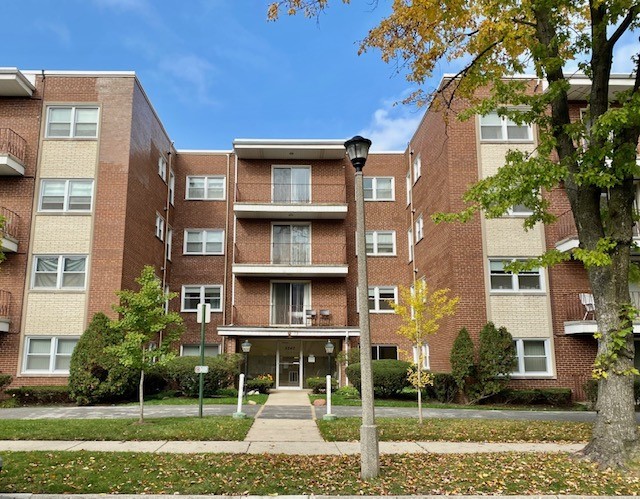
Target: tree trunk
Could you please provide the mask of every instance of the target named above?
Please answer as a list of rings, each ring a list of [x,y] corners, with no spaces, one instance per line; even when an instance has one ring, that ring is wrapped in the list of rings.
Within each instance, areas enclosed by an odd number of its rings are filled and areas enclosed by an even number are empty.
[[[418,385],[417,390],[418,408],[419,424],[423,424],[422,400],[422,394],[421,392],[422,388],[421,371],[421,367],[422,360],[419,353],[418,358]]]
[[[141,372],[139,384],[139,399],[140,405],[139,424],[143,424],[144,422],[144,375],[145,377],[144,369],[142,369]]]

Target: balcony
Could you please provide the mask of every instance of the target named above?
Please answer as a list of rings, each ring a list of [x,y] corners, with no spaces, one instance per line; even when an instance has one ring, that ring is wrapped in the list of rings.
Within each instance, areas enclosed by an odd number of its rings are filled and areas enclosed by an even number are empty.
[[[0,290],[0,332],[9,332],[10,321],[10,317],[11,295],[8,291]]]
[[[274,277],[345,277],[348,272],[348,266],[346,262],[346,245],[328,243],[320,244],[290,243],[271,243],[270,245],[266,243],[237,243],[234,248],[234,257],[232,271],[237,276]]]
[[[572,211],[569,210],[558,216],[556,224],[558,233],[555,245],[556,249],[562,252],[570,251],[580,246],[577,231],[573,217]],[[636,245],[640,245],[640,228],[638,223],[636,222],[633,229],[633,238]]]
[[[26,142],[22,137],[9,128],[0,128],[0,176],[24,176],[25,172]]]
[[[12,211],[2,207],[0,207],[0,217],[4,219],[4,228],[0,230],[0,246],[4,252],[18,252],[18,236],[19,216]]]
[[[564,329],[565,335],[593,335],[597,330],[596,315],[596,311],[589,311],[587,306],[582,303],[579,294],[575,294],[566,297],[564,324]],[[632,303],[635,307],[640,309],[640,291],[631,291],[630,294]],[[634,334],[640,334],[640,321],[634,321]]]
[[[345,184],[299,184],[255,183],[237,183],[236,188],[236,194],[234,206],[234,212],[238,218],[272,219],[277,218],[291,220],[308,219],[345,219],[347,214],[346,189]]]
[[[313,308],[309,305],[280,305],[276,303],[272,305],[234,305],[232,315],[232,324],[236,326],[244,326],[295,329],[302,328],[306,329],[321,328],[344,328],[346,324],[346,312],[324,308]]]

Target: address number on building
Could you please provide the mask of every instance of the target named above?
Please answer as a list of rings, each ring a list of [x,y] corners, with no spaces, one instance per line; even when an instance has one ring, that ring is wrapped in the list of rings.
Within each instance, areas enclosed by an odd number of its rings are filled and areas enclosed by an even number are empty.
[[[195,373],[198,374],[205,374],[209,372],[209,366],[205,365],[201,365],[203,366],[195,366]]]

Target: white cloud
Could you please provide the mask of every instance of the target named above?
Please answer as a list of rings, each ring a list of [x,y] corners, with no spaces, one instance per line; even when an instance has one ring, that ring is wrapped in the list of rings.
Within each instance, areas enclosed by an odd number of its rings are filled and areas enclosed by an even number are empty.
[[[383,106],[375,111],[368,127],[359,133],[372,141],[372,151],[405,150],[408,143],[419,125],[423,112],[418,110],[414,107],[400,105],[394,106],[392,101],[385,101]]]
[[[635,66],[632,60],[632,56],[638,56],[640,52],[640,46],[637,40],[632,40],[623,44],[619,44],[615,47],[613,59],[612,72],[615,73],[629,74],[633,72]]]
[[[213,105],[218,102],[212,97],[211,84],[214,74],[216,70],[215,66],[202,57],[192,54],[184,54],[163,59],[159,64],[159,68],[168,78],[170,84],[183,102],[195,102],[206,105]]]

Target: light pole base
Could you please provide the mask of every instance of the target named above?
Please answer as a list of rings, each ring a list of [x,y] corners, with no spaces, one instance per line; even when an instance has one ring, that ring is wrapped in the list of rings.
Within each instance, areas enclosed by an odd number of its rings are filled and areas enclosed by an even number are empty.
[[[246,419],[247,417],[247,415],[245,413],[241,412],[236,412],[231,416],[235,419]]]
[[[375,478],[379,475],[379,451],[377,429],[377,425],[362,425],[360,429],[361,455],[361,478],[364,480]]]
[[[337,420],[337,416],[334,414],[325,414],[322,419],[325,421],[333,421]]]

